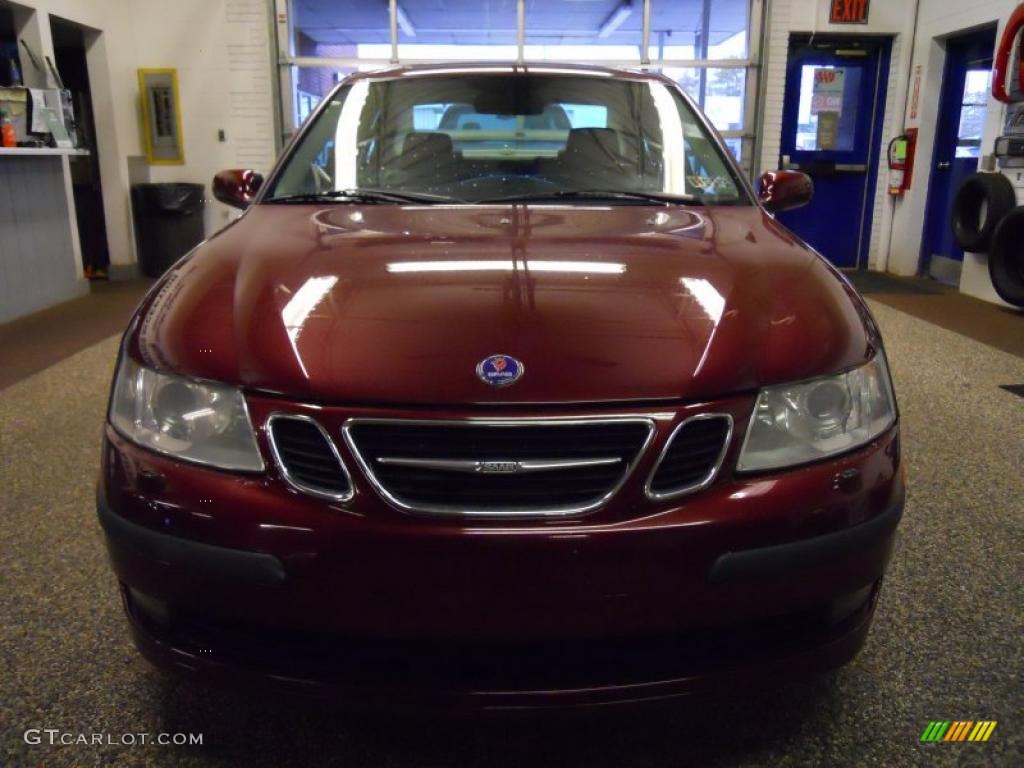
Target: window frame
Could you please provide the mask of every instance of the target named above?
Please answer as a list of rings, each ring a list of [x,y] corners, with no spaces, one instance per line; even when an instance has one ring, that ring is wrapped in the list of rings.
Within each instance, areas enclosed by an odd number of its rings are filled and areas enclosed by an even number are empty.
[[[650,41],[651,2],[671,2],[671,0],[642,0],[641,7],[644,25],[638,45],[636,61],[631,62],[616,58],[595,57],[575,62],[617,68],[639,67],[657,72],[667,68],[708,70],[737,68],[746,70],[743,99],[743,127],[738,129],[714,130],[722,139],[740,140],[741,155],[734,159],[749,179],[754,170],[754,160],[759,150],[761,126],[759,103],[763,98],[761,64],[763,41],[765,34],[764,4],[758,0],[748,0],[746,58],[720,59],[676,59],[651,57],[658,50]],[[363,70],[392,67],[398,65],[439,63],[451,59],[412,59],[400,57],[398,3],[388,3],[392,54],[390,58],[324,57],[297,56],[293,49],[294,31],[290,5],[293,0],[273,0],[277,22],[274,26],[279,77],[276,82],[280,107],[276,119],[280,129],[276,148],[279,152],[301,126],[296,125],[295,84],[299,68],[316,67]],[[526,37],[525,0],[517,0],[518,61],[522,61]],[[557,60],[550,60],[551,65],[557,65]],[[703,107],[696,106],[703,116]]]

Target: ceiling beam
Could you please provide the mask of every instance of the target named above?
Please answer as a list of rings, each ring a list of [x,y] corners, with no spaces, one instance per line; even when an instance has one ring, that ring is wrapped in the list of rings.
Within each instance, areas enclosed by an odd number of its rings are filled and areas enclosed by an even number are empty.
[[[598,38],[607,38],[621,26],[631,14],[633,10],[633,0],[623,0],[609,15],[600,26],[598,30]]]
[[[401,4],[396,4],[396,9],[397,23],[398,25],[407,37],[416,37],[416,30]]]

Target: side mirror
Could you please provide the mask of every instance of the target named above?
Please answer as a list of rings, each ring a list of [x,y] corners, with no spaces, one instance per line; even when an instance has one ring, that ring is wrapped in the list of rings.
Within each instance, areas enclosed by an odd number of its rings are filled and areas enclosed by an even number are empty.
[[[263,182],[263,176],[252,170],[231,169],[218,172],[213,178],[213,193],[215,198],[221,202],[237,208],[244,209],[255,199],[256,194]]]
[[[794,171],[780,170],[763,174],[759,183],[759,199],[763,206],[771,213],[789,210],[801,207],[809,203],[813,195],[813,182],[810,177],[803,173]]]

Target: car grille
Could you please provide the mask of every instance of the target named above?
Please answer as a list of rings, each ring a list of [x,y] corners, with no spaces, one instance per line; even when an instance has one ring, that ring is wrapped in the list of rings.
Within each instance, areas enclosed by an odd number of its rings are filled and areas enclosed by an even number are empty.
[[[324,429],[313,419],[303,416],[292,416],[276,414],[270,417],[267,430],[273,454],[286,481],[294,487],[304,492],[336,500],[348,500],[353,492],[351,481],[333,443]]]
[[[404,510],[431,513],[493,516],[577,514],[594,509],[612,495],[625,480],[653,435],[654,425],[648,418],[595,420],[507,420],[486,422],[408,421],[353,419],[345,425],[345,434],[352,451],[376,488],[391,502]]]
[[[647,494],[656,499],[670,498],[701,489],[713,482],[728,447],[732,426],[731,416],[724,414],[701,414],[684,421],[676,428],[653,471],[647,485]]]

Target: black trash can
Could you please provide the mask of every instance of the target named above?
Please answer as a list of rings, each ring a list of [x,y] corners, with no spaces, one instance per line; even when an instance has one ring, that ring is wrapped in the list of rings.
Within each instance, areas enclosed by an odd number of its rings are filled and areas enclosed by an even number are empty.
[[[157,277],[161,275],[176,261],[204,239],[204,185],[188,183],[152,183],[132,185],[131,192],[137,251],[141,270],[146,276]]]

